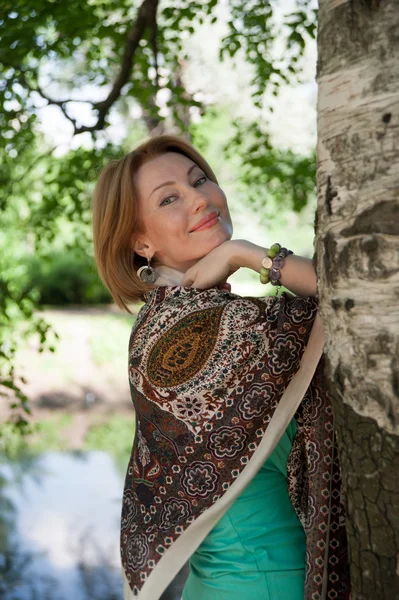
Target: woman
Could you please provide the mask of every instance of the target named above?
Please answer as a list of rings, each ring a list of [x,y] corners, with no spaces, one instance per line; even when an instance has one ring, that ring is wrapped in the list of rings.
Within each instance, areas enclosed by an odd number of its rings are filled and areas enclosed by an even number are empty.
[[[190,573],[183,591],[183,600],[223,600],[232,599],[293,600],[349,597],[346,555],[346,543],[339,470],[333,428],[333,416],[322,373],[323,330],[317,310],[316,277],[310,260],[296,256],[276,244],[269,250],[245,240],[232,240],[232,225],[226,197],[209,165],[191,145],[176,136],[161,136],[148,141],[123,158],[108,165],[100,176],[93,199],[93,226],[95,254],[100,275],[119,306],[130,312],[126,303],[144,300],[129,341],[129,378],[136,415],[136,434],[125,480],[121,526],[121,551],[125,582],[125,597],[156,600],[190,557]],[[284,292],[280,297],[242,298],[230,292],[227,277],[243,266],[259,272],[261,281],[284,285],[297,296]]]

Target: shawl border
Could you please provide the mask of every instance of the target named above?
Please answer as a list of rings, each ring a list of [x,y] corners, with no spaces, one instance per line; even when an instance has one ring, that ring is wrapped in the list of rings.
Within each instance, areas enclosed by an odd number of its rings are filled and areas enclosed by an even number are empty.
[[[134,596],[122,567],[124,590],[124,600],[158,600],[167,587],[202,541],[249,483],[273,451],[294,415],[308,388],[323,352],[324,344],[324,331],[319,313],[317,311],[305,350],[302,355],[299,368],[287,386],[283,393],[267,428],[265,435],[248,463],[237,478],[223,496],[197,518],[179,537],[161,558],[144,584],[138,595]],[[326,600],[324,594],[319,600]]]

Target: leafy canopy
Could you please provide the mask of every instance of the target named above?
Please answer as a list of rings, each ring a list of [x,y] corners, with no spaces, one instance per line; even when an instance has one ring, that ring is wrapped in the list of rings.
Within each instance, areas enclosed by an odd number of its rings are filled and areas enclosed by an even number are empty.
[[[26,254],[47,255],[52,251],[79,247],[92,256],[90,225],[90,194],[99,170],[111,159],[119,156],[144,135],[172,129],[188,137],[195,128],[192,123],[193,108],[203,116],[213,108],[185,87],[184,70],[189,59],[184,43],[204,22],[215,23],[226,5],[213,0],[207,2],[159,0],[68,0],[2,0],[0,11],[0,214],[3,226],[0,232],[0,393],[11,399],[12,420],[20,430],[28,427],[25,417],[29,412],[29,403],[22,391],[14,368],[15,352],[20,340],[33,335],[39,336],[39,349],[55,348],[49,339],[58,337],[37,313],[40,305],[38,292],[24,288],[24,274],[20,261]],[[220,60],[244,58],[254,76],[251,85],[255,109],[267,106],[267,90],[277,96],[280,85],[300,80],[301,64],[307,40],[314,38],[317,14],[310,0],[296,0],[290,13],[279,20],[276,16],[282,6],[277,0],[228,0],[226,30],[220,46]],[[234,121],[234,134],[225,144],[226,159],[233,154],[241,158],[237,178],[248,191],[248,202],[261,209],[265,199],[265,188],[269,189],[280,204],[298,211],[304,207],[315,185],[315,156],[299,157],[292,152],[273,148],[264,126],[253,117]],[[43,133],[44,107],[53,107],[61,116],[75,141],[67,153],[51,143]],[[113,119],[118,115],[128,123],[123,139],[115,140],[111,132]],[[276,54],[275,46],[277,35],[280,41],[280,52]],[[161,92],[166,99],[164,107],[160,101]],[[136,108],[137,117],[132,119],[132,108]]]

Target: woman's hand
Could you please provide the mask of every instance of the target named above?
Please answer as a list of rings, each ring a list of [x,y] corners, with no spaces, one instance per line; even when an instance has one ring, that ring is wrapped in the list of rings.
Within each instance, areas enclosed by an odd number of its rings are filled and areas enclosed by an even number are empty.
[[[186,271],[182,284],[185,287],[192,287],[202,289],[206,289],[218,285],[222,287],[225,284],[228,277],[238,270],[240,266],[237,262],[237,244],[238,240],[229,240],[219,245],[201,259],[192,267]]]

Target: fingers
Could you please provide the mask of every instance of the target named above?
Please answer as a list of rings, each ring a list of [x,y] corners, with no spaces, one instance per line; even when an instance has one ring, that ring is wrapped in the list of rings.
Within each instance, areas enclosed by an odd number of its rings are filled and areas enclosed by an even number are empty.
[[[181,285],[184,287],[192,287],[194,280],[192,277],[187,276],[187,273],[184,277]]]
[[[200,289],[205,289],[210,286],[208,285],[202,280],[196,276],[193,276],[189,277],[185,276],[183,280],[181,285],[184,287],[194,287]]]

